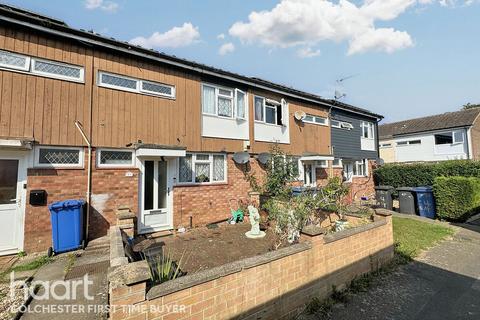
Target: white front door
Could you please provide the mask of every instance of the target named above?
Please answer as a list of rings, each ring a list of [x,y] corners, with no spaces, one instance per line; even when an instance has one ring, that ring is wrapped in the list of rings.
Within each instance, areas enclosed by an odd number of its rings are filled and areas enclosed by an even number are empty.
[[[25,193],[24,185],[26,182],[26,172],[24,158],[20,156],[5,154],[0,152],[0,255],[17,253],[23,249],[23,231],[24,215]]]
[[[140,220],[138,226],[140,233],[159,231],[173,228],[172,205],[173,201],[172,180],[172,169],[173,161],[157,159],[141,159],[141,171],[142,175],[141,184],[140,204],[141,208]]]

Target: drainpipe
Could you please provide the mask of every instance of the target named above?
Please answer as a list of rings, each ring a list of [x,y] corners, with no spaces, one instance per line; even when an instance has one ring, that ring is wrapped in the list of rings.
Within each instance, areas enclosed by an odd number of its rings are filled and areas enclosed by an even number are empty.
[[[76,119],[75,124],[75,125],[79,131],[88,147],[88,154],[87,177],[87,190],[86,195],[87,211],[86,215],[85,238],[86,242],[88,238],[89,222],[90,211],[91,193],[91,171],[92,153],[92,149],[91,144],[89,140],[86,136],[83,129],[83,125],[77,120]]]

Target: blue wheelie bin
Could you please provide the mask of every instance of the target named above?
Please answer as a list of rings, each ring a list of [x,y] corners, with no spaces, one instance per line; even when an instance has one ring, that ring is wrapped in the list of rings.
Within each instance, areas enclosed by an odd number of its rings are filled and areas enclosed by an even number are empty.
[[[85,202],[84,200],[65,200],[67,201],[56,202],[49,205],[51,216],[52,236],[53,250],[55,253],[59,253],[78,249],[84,247],[83,226],[83,209]],[[51,247],[48,252],[51,253]]]
[[[435,203],[433,193],[433,187],[418,187],[414,188],[416,195],[417,199],[418,211],[419,215],[425,217],[433,219],[435,218]]]

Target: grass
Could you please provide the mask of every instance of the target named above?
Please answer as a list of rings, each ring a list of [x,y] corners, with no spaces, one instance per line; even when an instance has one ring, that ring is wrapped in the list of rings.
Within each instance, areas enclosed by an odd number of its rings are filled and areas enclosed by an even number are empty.
[[[452,228],[407,218],[393,217],[393,231],[395,247],[395,253],[408,261],[410,261],[417,256],[420,252],[433,246],[440,241],[454,234],[454,230]]]
[[[47,264],[53,261],[53,259],[49,257],[45,256],[41,256],[41,257],[35,259],[27,263],[14,266],[14,267],[10,268],[9,272],[13,271],[17,272],[21,272],[26,271],[35,270],[46,264]]]
[[[393,217],[393,231],[395,250],[395,255],[393,260],[389,263],[369,273],[357,277],[351,281],[345,289],[340,291],[333,287],[331,295],[325,299],[321,299],[317,297],[313,298],[305,307],[305,312],[309,314],[315,314],[316,319],[323,319],[328,318],[332,311],[333,306],[338,303],[347,303],[350,297],[356,293],[367,292],[370,287],[383,276],[388,274],[397,269],[398,266],[412,261],[420,252],[433,246],[440,241],[454,234],[453,228],[406,218]]]

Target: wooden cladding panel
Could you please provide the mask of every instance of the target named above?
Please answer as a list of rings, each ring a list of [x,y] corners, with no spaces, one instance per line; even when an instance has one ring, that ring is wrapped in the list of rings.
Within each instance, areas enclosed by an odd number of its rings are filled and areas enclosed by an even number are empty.
[[[82,145],[83,141],[74,124],[75,120],[82,121],[88,134],[89,129],[89,110],[91,82],[87,77],[84,85],[76,83],[42,77],[29,74],[0,70],[0,136],[7,137],[16,137],[33,138],[40,143],[45,144],[74,145]],[[37,34],[26,33],[21,30],[14,30],[10,28],[0,27],[0,48],[32,56],[69,63],[85,67],[85,75],[91,74],[91,58],[86,57],[92,53],[76,45],[57,40],[48,39]]]
[[[179,145],[200,148],[200,87],[199,80],[180,71],[167,69],[140,61],[106,54],[100,52],[95,55],[95,78],[99,70],[176,86],[176,99],[170,99],[106,88],[98,87],[94,88],[93,139],[94,144],[98,146],[110,146],[121,147],[133,142],[140,140],[145,143],[152,143],[170,145]],[[199,132],[197,137],[187,134],[187,129],[193,133]]]
[[[48,38],[38,34],[32,34],[10,28],[0,27],[0,48],[33,56],[79,65],[85,67],[85,83],[81,84],[15,72],[0,70],[0,136],[33,138],[41,144],[76,145],[84,145],[83,139],[74,125],[75,120],[82,122],[88,135],[90,131],[90,111],[92,115],[92,145],[103,147],[124,147],[128,144],[141,140],[145,143],[186,146],[191,151],[222,151],[234,152],[243,150],[243,141],[237,140],[206,138],[201,138],[201,80],[199,76],[184,71],[102,51],[96,51],[71,42],[65,42],[58,38]],[[330,127],[307,124],[300,124],[294,120],[293,115],[297,109],[315,115],[328,116],[328,110],[319,106],[312,106],[287,99],[290,107],[290,144],[281,145],[288,153],[300,154],[306,151],[326,154],[330,154]],[[96,83],[99,70],[168,84],[176,86],[176,99],[169,99],[98,87]],[[256,153],[268,151],[272,144],[254,141],[253,123],[254,115],[253,95],[258,92],[249,91],[250,140],[251,146],[250,151]],[[282,96],[259,91],[259,95],[279,100]],[[91,111],[89,105],[93,102]]]

